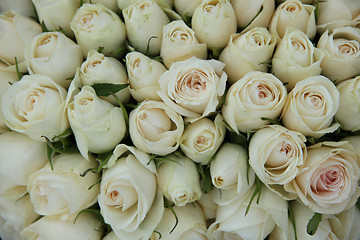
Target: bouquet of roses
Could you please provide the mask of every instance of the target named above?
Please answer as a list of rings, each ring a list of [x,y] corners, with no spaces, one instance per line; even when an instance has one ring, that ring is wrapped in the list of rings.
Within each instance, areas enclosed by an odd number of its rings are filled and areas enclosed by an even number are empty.
[[[359,183],[360,175],[360,0],[352,0],[113,0],[1,0],[0,6],[0,235],[2,240],[44,239],[105,240],[207,240],[253,240],[360,239]]]

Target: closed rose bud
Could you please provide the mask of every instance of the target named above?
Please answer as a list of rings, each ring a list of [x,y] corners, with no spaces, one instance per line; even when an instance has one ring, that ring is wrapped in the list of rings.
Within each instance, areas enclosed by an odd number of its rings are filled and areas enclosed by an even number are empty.
[[[232,84],[234,83],[251,71],[260,71],[267,72],[268,68],[266,64],[272,57],[276,43],[276,39],[275,36],[270,34],[266,28],[256,27],[241,34],[236,33],[231,35],[227,45],[219,56],[220,61],[226,64],[224,69],[228,76],[228,81]]]
[[[129,6],[122,11],[126,27],[127,36],[131,46],[137,51],[144,53],[147,53],[154,56],[159,55],[161,46],[162,32],[164,26],[169,23],[169,19],[164,12],[155,1],[151,0],[141,0]]]
[[[77,11],[74,16],[70,25],[75,35],[77,42],[81,48],[84,57],[86,57],[89,50],[92,49],[97,50],[103,47],[102,52],[105,54],[110,54],[117,50],[121,49],[125,46],[126,32],[125,26],[121,19],[117,14],[100,4],[92,4],[84,3]]]
[[[160,55],[163,60],[164,65],[169,68],[173,62],[185,60],[194,56],[201,59],[207,59],[207,48],[205,43],[199,43],[195,35],[195,32],[185,24],[185,22],[181,20],[176,20],[178,21],[173,21],[165,26],[164,25],[163,31],[161,48]]]
[[[148,57],[142,53],[138,52],[129,52],[126,56],[126,67],[128,75],[130,86],[130,92],[132,97],[139,102],[143,101],[147,99],[152,100],[161,100],[161,99],[157,92],[160,88],[159,81],[160,76],[167,70],[164,65],[157,61]]]
[[[173,154],[166,156],[169,160],[162,162],[158,169],[158,175],[157,179],[158,183],[158,186],[163,193],[166,199],[174,203],[175,205],[180,207],[200,199],[202,193],[200,186],[200,177],[194,162],[190,159],[186,157],[179,157]]]
[[[196,8],[192,18],[192,27],[196,34],[196,36],[201,43],[206,43],[208,49],[212,49],[221,48],[225,47],[228,42],[231,35],[236,32],[237,28],[236,18],[234,10],[229,0],[205,0]]]
[[[178,14],[179,13],[182,17],[184,20],[185,16],[190,17],[192,17],[195,10],[197,6],[201,4],[202,0],[174,0],[174,6]]]
[[[37,35],[26,47],[24,54],[27,66],[30,74],[41,74],[46,75],[53,79],[58,84],[66,88],[70,85],[71,80],[75,74],[76,70],[81,64],[83,60],[81,49],[77,44],[61,32],[44,32],[44,33]]]

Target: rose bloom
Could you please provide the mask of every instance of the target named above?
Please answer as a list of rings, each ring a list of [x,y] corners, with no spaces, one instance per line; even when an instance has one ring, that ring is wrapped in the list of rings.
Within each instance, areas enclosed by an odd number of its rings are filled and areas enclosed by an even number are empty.
[[[276,118],[280,115],[286,100],[287,90],[281,81],[273,75],[268,73],[257,71],[251,71],[242,78],[233,84],[229,89],[226,96],[225,103],[222,109],[222,113],[225,120],[233,130],[237,133],[240,131],[243,132],[250,130],[258,129],[268,124],[268,121],[261,120],[263,117],[268,118]]]
[[[342,81],[351,78],[360,73],[360,29],[355,27],[345,27],[341,28],[334,29],[332,33],[325,31],[321,36],[317,44],[317,48],[324,50],[325,56],[321,64],[322,74],[337,84]]]
[[[276,39],[275,36],[270,34],[266,28],[256,27],[246,32],[238,34],[239,33],[232,34],[227,45],[219,56],[220,61],[226,64],[224,69],[228,76],[228,80],[230,83],[234,83],[251,71],[260,71],[267,72],[268,68],[266,64],[272,57],[276,43]]]
[[[0,99],[1,99],[3,95],[11,85],[17,81],[18,81],[17,73],[14,71],[7,71],[0,68]],[[9,129],[6,124],[5,121],[3,114],[2,115],[1,104],[0,106],[0,133],[3,133],[9,131]]]
[[[69,128],[69,125],[65,109],[65,100],[67,92],[64,88],[57,84],[50,78],[44,75],[36,74],[32,75],[26,75],[22,77],[21,81],[15,82],[4,94],[2,98],[2,113],[7,124],[10,129],[29,135],[32,138],[37,140],[46,141],[42,136],[45,136],[50,139],[62,133]]]
[[[322,142],[308,147],[308,154],[303,169],[292,182],[285,187],[286,191],[297,193],[301,201],[312,210],[319,213],[330,214],[337,214],[352,207],[356,202],[360,195],[360,188],[358,184],[360,176],[360,169],[358,163],[359,158],[351,144],[347,142]]]
[[[338,123],[333,123],[333,118],[339,107],[340,99],[340,95],[338,90],[334,84],[327,78],[321,75],[309,77],[297,83],[290,93],[288,95],[281,117],[282,122],[285,127],[291,130],[300,132],[306,136],[310,136],[318,138],[328,133],[333,132],[340,126]]]
[[[158,93],[162,100],[171,108],[185,117],[190,117],[193,121],[202,117],[205,117],[214,112],[215,112],[225,91],[227,76],[223,69],[225,64],[215,60],[204,60],[193,57],[186,60],[173,63],[169,70],[164,73],[159,79],[160,87]]]

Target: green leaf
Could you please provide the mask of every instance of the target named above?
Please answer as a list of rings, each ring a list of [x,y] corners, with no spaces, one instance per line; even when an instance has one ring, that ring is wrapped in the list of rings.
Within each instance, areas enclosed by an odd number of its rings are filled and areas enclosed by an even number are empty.
[[[183,17],[183,20],[187,26],[191,27],[191,24],[192,16],[190,12],[186,12]]]
[[[212,48],[210,54],[209,53],[210,59],[218,59],[220,55],[223,50],[223,48]]]
[[[261,117],[261,120],[270,122],[270,124],[272,124],[281,125],[281,124],[277,119],[273,119],[264,117]]]
[[[20,79],[24,76],[22,75],[24,74],[20,73],[19,68],[19,64],[17,59],[15,56],[15,66],[18,80],[22,80]]]
[[[155,56],[153,59],[161,63],[163,63],[163,60],[161,56]]]
[[[130,85],[128,84],[121,84],[103,83],[96,83],[98,84],[94,84],[91,86],[95,91],[98,96],[108,96],[116,93],[119,91],[124,89]]]
[[[319,213],[315,213],[311,219],[309,221],[307,225],[307,233],[310,235],[314,235],[316,233],[318,226],[320,223],[322,219],[322,214]]]
[[[97,51],[99,52],[97,53],[103,53],[103,51],[104,47],[100,46]]]
[[[245,216],[247,215],[250,209],[252,203],[255,197],[258,196],[257,199],[257,204],[259,203],[261,194],[262,186],[262,184],[259,178],[256,175],[255,181],[256,179],[256,185],[253,193],[251,197],[248,205],[245,212]]]
[[[174,226],[169,233],[170,234],[172,233],[178,224],[179,221],[177,216],[173,208],[173,206],[165,197],[164,202],[164,204],[166,208],[169,208],[174,215],[175,219],[175,224]]]
[[[108,152],[99,154],[98,155],[96,159],[99,163],[99,165],[96,171],[97,172],[99,173],[104,167],[106,165],[113,154],[113,152],[111,151]]]
[[[293,228],[295,237],[295,240],[297,240],[297,233],[295,219],[294,215],[291,208],[289,206],[288,208],[288,212],[289,218]]]

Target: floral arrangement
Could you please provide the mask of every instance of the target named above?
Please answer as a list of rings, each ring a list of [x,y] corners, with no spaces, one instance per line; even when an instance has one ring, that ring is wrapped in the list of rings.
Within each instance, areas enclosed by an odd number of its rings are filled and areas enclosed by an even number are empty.
[[[0,235],[2,240],[34,239],[119,240],[181,240],[253,240],[360,239],[360,213],[358,203],[360,192],[360,1],[356,0],[128,0],[1,0],[0,5],[0,97]]]

